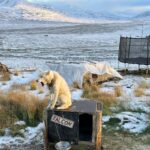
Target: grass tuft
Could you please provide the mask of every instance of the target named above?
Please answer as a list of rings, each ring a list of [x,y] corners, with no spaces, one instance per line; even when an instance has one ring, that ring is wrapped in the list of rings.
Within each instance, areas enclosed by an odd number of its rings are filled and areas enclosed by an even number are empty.
[[[149,88],[150,88],[150,86],[147,82],[143,80],[144,81],[141,81],[134,91],[135,95],[135,96],[140,97],[145,95],[145,90]]]
[[[123,90],[121,86],[119,84],[117,87],[116,85],[114,89],[116,97],[119,97],[123,95]]]
[[[11,80],[11,76],[10,73],[3,73],[0,78],[0,81],[7,81]]]
[[[4,129],[0,129],[0,136],[4,136],[5,134],[5,130]]]
[[[75,80],[72,85],[73,88],[80,89],[80,88],[77,82]]]
[[[30,89],[33,90],[37,90],[38,88],[38,84],[34,79],[32,82],[31,80]]]
[[[114,93],[106,92],[104,92],[100,90],[100,86],[96,84],[88,85],[90,84],[84,84],[83,88],[83,92],[82,97],[85,98],[97,100],[103,103],[103,108],[104,108],[103,112],[104,114],[108,114],[110,113],[110,109],[109,109],[112,105],[116,103],[116,97]]]
[[[139,84],[139,88],[147,89],[150,88],[149,82],[148,84],[147,82],[143,80],[143,82],[142,80]]]
[[[0,125],[1,128],[8,127],[12,124],[18,120],[22,120],[26,122],[27,125],[31,126],[35,126],[40,122],[43,120],[43,111],[46,106],[47,106],[48,102],[48,99],[42,100],[37,97],[33,95],[28,92],[19,91],[12,91],[6,92],[6,93],[1,91],[0,94],[0,115],[1,120]]]
[[[20,137],[24,137],[23,131],[22,133],[21,130],[24,130],[26,127],[26,125],[12,125],[10,128],[11,133],[10,134],[14,137],[19,136]]]
[[[11,86],[11,90],[19,90],[23,91],[27,90],[27,84],[19,84],[15,83]]]
[[[140,97],[144,95],[145,95],[145,89],[138,87],[134,90],[134,92],[136,97]]]
[[[18,76],[22,74],[19,70],[15,70],[13,74],[15,75],[13,76]]]

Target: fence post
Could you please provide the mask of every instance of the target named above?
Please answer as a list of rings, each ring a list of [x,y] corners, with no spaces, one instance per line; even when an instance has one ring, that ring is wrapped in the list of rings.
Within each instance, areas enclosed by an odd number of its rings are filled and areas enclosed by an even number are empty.
[[[47,115],[47,110],[45,108],[44,113],[44,122],[45,126],[44,137],[44,150],[48,150],[49,149],[48,138],[48,128]]]
[[[130,35],[129,41],[129,45],[128,54],[128,59],[130,57],[130,53],[131,45],[131,37]]]
[[[119,64],[120,64],[118,59],[118,70],[120,69],[120,65]]]
[[[126,36],[126,40],[125,53],[125,74],[126,72],[126,57],[127,45],[127,38]]]
[[[150,73],[149,72],[149,66],[148,68],[149,64],[149,41],[150,37],[147,37],[147,69],[146,74]]]

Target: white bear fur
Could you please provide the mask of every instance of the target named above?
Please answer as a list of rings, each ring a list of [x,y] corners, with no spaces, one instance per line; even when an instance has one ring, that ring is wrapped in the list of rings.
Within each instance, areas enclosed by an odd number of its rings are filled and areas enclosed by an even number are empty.
[[[71,106],[72,102],[71,101],[71,93],[68,85],[62,76],[58,73],[54,71],[49,71],[45,73],[44,73],[38,81],[40,82],[44,85],[48,85],[50,91],[50,95],[51,103],[49,107],[51,108],[49,109],[54,109],[57,103],[59,106],[56,108],[59,109],[66,109]]]

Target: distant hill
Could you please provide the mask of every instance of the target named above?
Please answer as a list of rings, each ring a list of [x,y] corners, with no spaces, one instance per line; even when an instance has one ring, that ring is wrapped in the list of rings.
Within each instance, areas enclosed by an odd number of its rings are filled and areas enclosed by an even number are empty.
[[[146,11],[144,12],[139,14],[134,17],[137,18],[142,18],[140,19],[144,18],[142,19],[146,18],[149,18],[150,20],[150,11]]]
[[[86,2],[85,5],[80,5],[80,3],[70,3],[74,1],[69,2],[67,1],[62,1],[56,2],[58,1],[38,0],[0,0],[0,20],[22,20],[20,19],[29,20],[48,21],[52,21],[73,22],[95,22],[114,21],[118,21],[135,19],[140,19],[145,18],[150,16],[150,11],[145,12],[140,14],[136,16],[132,16],[125,15],[125,11],[124,13],[113,12],[110,10],[106,10],[104,9],[96,3],[93,3],[93,1],[84,0],[81,2]]]

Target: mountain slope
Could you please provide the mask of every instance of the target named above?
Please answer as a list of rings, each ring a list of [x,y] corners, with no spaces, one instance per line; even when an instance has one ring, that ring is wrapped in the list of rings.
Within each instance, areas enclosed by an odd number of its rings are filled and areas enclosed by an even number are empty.
[[[92,1],[84,0],[80,2],[83,4],[78,3],[74,0],[67,1],[65,0],[58,1],[42,0],[0,0],[0,20],[6,20],[4,21],[15,20],[28,20],[49,21],[53,21],[70,22],[74,22],[78,23],[82,22],[86,23],[93,22],[116,21],[121,20],[128,20],[136,18],[139,19],[149,16],[149,13],[147,12],[144,13],[135,17],[131,17],[132,15],[128,17],[128,15],[124,15],[123,13],[118,13],[114,11],[102,8],[102,7],[98,2],[96,3]]]
[[[93,10],[92,11],[87,9],[86,8],[82,9],[76,6],[71,5],[66,3],[61,2],[57,3],[58,2],[49,3],[51,2],[46,3],[42,3],[41,1],[38,3],[33,2],[25,0],[0,0],[0,20],[19,20],[23,19],[28,20],[49,21],[54,21],[73,22],[91,22],[97,20],[116,20],[121,19],[121,17],[111,13],[102,12]]]
[[[139,18],[141,19],[144,18],[142,19],[146,18],[144,19],[149,18],[150,20],[150,11],[146,11],[144,12],[139,14],[135,16],[135,18]]]
[[[42,3],[41,1],[35,4],[37,5],[37,6],[52,10],[58,12],[63,13],[61,14],[66,14],[67,16],[71,16],[76,18],[97,19],[113,20],[117,20],[122,18],[122,16],[116,14],[108,11],[108,10],[106,11],[100,9],[102,8],[97,9],[96,6],[98,5],[93,6],[92,8],[85,5],[81,7],[81,5],[79,8],[79,5],[74,5],[74,3],[68,3],[68,0],[67,2],[63,1],[56,2],[58,1],[52,2],[54,1],[50,2]],[[87,3],[88,4],[88,0]]]
[[[6,21],[13,20],[30,20],[47,21],[54,21],[71,22],[81,22],[81,20],[79,19],[74,18],[53,10],[51,9],[47,9],[42,6],[41,6],[34,4],[28,2],[24,0],[1,0],[0,3],[0,20]]]
[[[12,7],[21,2],[23,2],[23,0],[0,0],[0,7]]]

